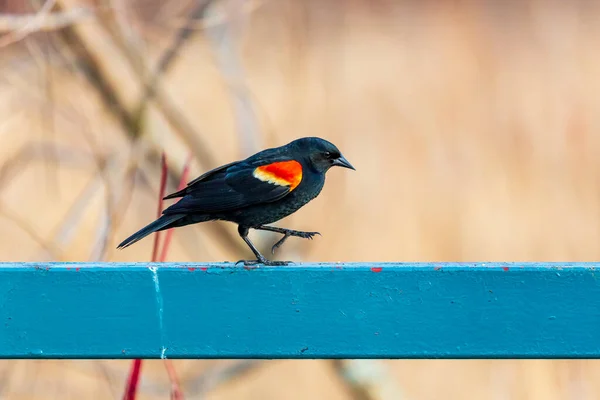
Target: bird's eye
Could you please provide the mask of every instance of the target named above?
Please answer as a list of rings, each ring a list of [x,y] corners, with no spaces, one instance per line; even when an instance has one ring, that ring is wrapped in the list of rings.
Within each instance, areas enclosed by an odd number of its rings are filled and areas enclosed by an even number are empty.
[[[324,154],[327,159],[331,159],[333,156],[331,152],[325,152]]]

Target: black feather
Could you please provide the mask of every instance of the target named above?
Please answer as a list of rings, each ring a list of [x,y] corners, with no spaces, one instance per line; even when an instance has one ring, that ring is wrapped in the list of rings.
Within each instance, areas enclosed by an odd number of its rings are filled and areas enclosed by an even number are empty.
[[[217,213],[261,203],[273,202],[282,198],[290,192],[290,187],[262,181],[253,176],[255,167],[246,164],[242,166],[238,164],[225,173],[216,176],[203,181],[198,181],[187,188],[187,192],[181,200],[164,210],[163,215],[186,213]]]
[[[164,215],[159,218],[133,234],[118,245],[117,249],[121,249],[131,245],[142,239],[152,233],[160,230],[167,229],[169,225],[175,222],[180,219],[186,216],[182,214],[172,214],[170,215]]]

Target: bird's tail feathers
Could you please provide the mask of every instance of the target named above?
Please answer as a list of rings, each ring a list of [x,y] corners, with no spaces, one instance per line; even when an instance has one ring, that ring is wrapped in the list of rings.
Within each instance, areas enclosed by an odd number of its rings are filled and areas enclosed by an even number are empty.
[[[133,234],[118,245],[117,249],[122,249],[127,247],[133,244],[154,232],[169,228],[168,224],[169,225],[179,220],[185,216],[185,214],[172,214],[168,215],[163,215],[159,218]]]

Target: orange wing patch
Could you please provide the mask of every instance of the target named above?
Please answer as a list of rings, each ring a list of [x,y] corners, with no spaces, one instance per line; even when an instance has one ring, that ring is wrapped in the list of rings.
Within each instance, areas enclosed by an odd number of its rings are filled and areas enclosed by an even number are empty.
[[[300,183],[302,179],[302,167],[299,162],[293,160],[289,161],[277,162],[258,167],[254,171],[253,176],[262,181],[282,186],[289,186],[290,190],[294,190]]]

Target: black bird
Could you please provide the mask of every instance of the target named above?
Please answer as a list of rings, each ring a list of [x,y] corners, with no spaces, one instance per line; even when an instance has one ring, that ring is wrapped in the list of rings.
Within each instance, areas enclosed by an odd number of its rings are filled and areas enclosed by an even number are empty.
[[[275,227],[265,226],[293,213],[317,196],[324,186],[326,172],[333,166],[355,169],[342,155],[336,146],[326,140],[315,137],[307,137],[295,140],[284,146],[264,150],[244,160],[227,164],[212,170],[189,182],[186,188],[165,197],[164,199],[181,198],[178,202],[165,209],[162,216],[126,239],[118,247],[119,249],[127,247],[154,232],[171,228],[197,223],[215,220],[231,221],[237,224],[239,234],[256,256],[257,260],[243,261],[247,264],[284,265],[289,262],[270,261],[263,256],[248,238],[249,228],[280,233],[284,235],[272,248],[273,253],[290,236],[312,239],[319,232],[305,232]]]

